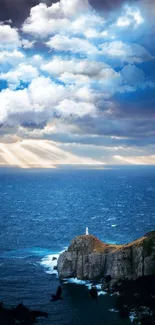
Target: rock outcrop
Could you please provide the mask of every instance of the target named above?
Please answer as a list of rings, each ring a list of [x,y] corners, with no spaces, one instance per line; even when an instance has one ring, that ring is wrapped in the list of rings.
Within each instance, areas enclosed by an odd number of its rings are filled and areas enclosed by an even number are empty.
[[[92,235],[87,235],[76,237],[68,248],[68,250],[61,254],[58,260],[58,272],[60,279],[74,277],[81,279],[87,279],[92,280],[104,278],[108,275],[111,275],[112,279],[118,280],[119,279],[135,279],[142,276],[155,274],[155,231],[148,233],[143,237],[131,243],[123,245],[113,245],[104,243]]]

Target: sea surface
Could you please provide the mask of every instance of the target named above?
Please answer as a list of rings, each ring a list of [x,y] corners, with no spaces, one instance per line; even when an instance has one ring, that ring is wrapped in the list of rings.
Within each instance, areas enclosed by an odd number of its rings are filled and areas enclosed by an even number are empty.
[[[155,167],[114,167],[110,169],[92,170],[71,169],[41,170],[28,170],[1,168],[0,173],[0,298],[7,306],[14,306],[21,301],[29,307],[45,311],[49,313],[48,319],[40,319],[38,324],[47,325],[98,325],[129,324],[129,322],[120,319],[118,313],[110,311],[115,309],[115,299],[101,292],[97,303],[91,300],[87,286],[73,279],[63,284],[63,301],[50,303],[50,295],[55,292],[59,283],[57,276],[53,270],[53,256],[57,257],[60,252],[64,250],[75,236],[83,234],[87,225],[91,233],[107,243],[126,243],[135,239],[150,231],[155,229]]]

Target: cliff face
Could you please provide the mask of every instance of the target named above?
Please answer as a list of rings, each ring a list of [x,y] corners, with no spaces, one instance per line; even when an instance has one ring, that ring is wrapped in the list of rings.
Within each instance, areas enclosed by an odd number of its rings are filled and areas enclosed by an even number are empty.
[[[129,244],[123,245],[109,245],[102,242],[92,235],[76,237],[68,248],[68,250],[61,254],[58,260],[58,274],[61,279],[65,278],[76,277],[79,279],[90,279],[90,280],[102,278],[110,274],[113,279],[135,279],[141,276],[155,274],[155,231],[147,234],[143,237]]]

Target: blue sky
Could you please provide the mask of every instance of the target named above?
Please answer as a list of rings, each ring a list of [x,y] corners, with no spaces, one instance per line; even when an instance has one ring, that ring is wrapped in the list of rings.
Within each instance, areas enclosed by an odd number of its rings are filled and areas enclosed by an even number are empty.
[[[25,0],[19,10],[17,18],[14,11],[11,17],[11,1],[3,0],[4,4],[0,19],[0,127],[1,144],[0,159],[7,162],[6,153],[10,155],[10,144],[14,145],[23,141],[37,141],[41,141],[43,147],[46,140],[60,149],[77,157],[87,157],[94,162],[108,163],[155,164],[154,150],[155,146],[155,79],[154,75],[155,67],[155,48],[154,44],[155,24],[155,5],[153,1],[139,0],[140,1],[117,2],[111,1],[111,6],[105,1],[94,3],[87,0],[66,0],[31,3]],[[18,0],[16,0],[13,9],[18,5]]]

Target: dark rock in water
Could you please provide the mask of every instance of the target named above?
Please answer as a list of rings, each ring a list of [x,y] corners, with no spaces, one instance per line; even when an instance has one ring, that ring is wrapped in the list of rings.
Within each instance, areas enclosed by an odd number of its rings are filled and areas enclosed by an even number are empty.
[[[56,295],[52,295],[51,298],[51,302],[63,300],[63,298],[61,297],[57,297]]]
[[[53,257],[52,260],[53,261],[57,260],[57,258],[55,257]]]
[[[59,286],[57,290],[56,294],[52,294],[51,301],[56,301],[64,299],[62,297],[62,289],[60,285]]]
[[[57,270],[57,266],[55,266],[54,265],[53,270]]]
[[[155,274],[155,231],[154,231],[147,234],[143,237],[131,243],[123,245],[113,245],[104,243],[92,235],[87,235],[76,237],[72,242],[67,251],[61,254],[58,259],[58,273],[60,278],[76,277],[79,279],[89,279],[91,280],[105,278],[111,276],[112,279],[117,281],[120,279],[136,279],[140,277]]]
[[[97,290],[95,286],[92,286],[90,290],[89,291],[90,294],[93,300],[97,300],[98,296],[98,294]]]
[[[24,325],[31,325],[37,322],[37,318],[40,317],[48,317],[48,314],[44,312],[38,311],[32,311],[30,310],[25,306],[21,303],[16,307],[11,309],[5,308],[2,302],[0,305],[0,324],[3,325],[17,325],[15,324]]]

